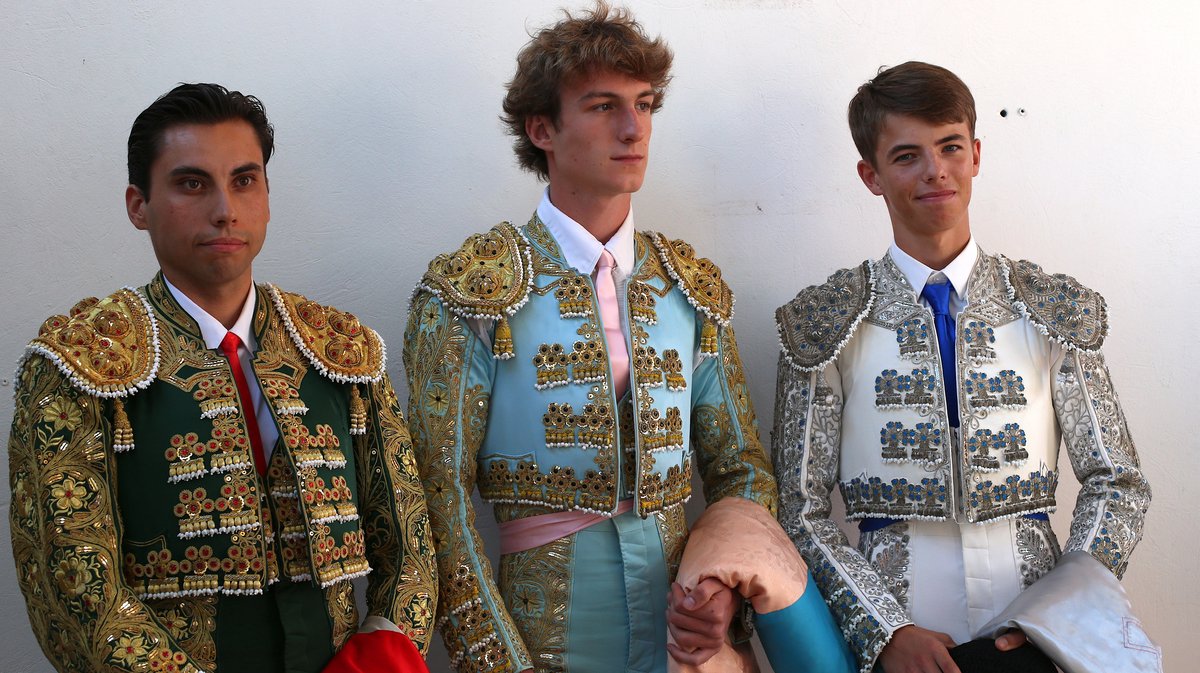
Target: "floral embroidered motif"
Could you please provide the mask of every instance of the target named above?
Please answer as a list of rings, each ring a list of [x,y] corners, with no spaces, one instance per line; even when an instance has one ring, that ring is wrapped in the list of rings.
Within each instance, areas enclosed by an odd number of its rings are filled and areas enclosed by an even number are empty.
[[[571,559],[574,553],[574,536],[568,536],[533,549],[502,556],[499,571],[499,586],[509,611],[534,663],[536,673],[566,672],[565,655],[569,611]]]
[[[905,478],[892,479],[888,482],[873,476],[865,479],[856,477],[839,485],[846,505],[847,517],[852,520],[869,517],[932,519],[945,519],[948,494],[947,484],[939,477],[926,477],[911,483]]]
[[[971,408],[977,410],[1000,408],[1021,410],[1026,404],[1024,378],[1013,370],[1003,370],[996,376],[989,376],[984,372],[972,370],[967,372],[967,377],[963,385]]]
[[[568,384],[570,380],[567,369],[570,358],[561,345],[562,344],[543,344],[539,346],[538,351],[532,358],[532,362],[536,369],[536,379],[535,388],[541,390]]]
[[[995,343],[994,329],[985,322],[973,320],[968,322],[963,330],[960,337],[965,344],[965,356],[974,363],[994,362],[997,354],[991,345]]]
[[[558,279],[555,295],[559,302],[560,317],[590,317],[594,315],[594,296],[591,286],[583,275],[574,274]]]
[[[1002,483],[994,483],[989,479],[974,484],[967,494],[967,506],[974,522],[988,521],[1018,514],[1052,510],[1055,505],[1054,492],[1057,485],[1058,475],[1056,471],[1050,470],[1044,472],[1040,470],[1030,473],[1026,479],[1017,474],[1006,477]]]
[[[1049,521],[1020,517],[1015,520],[1016,528],[1016,549],[1020,557],[1020,568],[1022,576],[1022,587],[1027,588],[1056,566],[1061,554],[1058,541]]]
[[[881,528],[863,532],[860,537],[858,549],[877,572],[899,604],[907,610],[908,604],[909,573],[910,563],[908,524],[902,521]]]
[[[666,383],[667,389],[671,391],[681,391],[687,389],[687,382],[686,378],[683,374],[683,365],[678,350],[673,349],[664,350],[661,362],[661,367]]]
[[[897,335],[896,340],[899,345],[899,351],[902,357],[925,356],[932,352],[932,343],[928,326],[923,319],[916,318],[908,318],[896,330]]]

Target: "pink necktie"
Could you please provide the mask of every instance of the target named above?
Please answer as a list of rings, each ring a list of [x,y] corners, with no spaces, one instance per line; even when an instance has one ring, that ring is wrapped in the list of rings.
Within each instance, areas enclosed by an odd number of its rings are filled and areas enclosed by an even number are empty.
[[[224,338],[220,345],[220,351],[230,362],[232,372],[241,403],[243,414],[246,422],[248,438],[252,447],[255,466],[260,475],[264,474],[267,465],[254,407],[247,380],[239,359],[237,350],[241,343],[240,337],[230,331]]]
[[[613,276],[615,261],[611,253],[606,248],[598,261],[595,276],[596,293],[601,315],[600,319],[604,331],[617,399],[621,398],[627,389],[629,380],[629,356],[621,326],[615,282]]]

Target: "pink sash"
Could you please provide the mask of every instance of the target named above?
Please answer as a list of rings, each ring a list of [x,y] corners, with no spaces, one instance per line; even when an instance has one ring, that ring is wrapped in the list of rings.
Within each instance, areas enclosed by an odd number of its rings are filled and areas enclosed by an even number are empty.
[[[535,548],[592,526],[608,519],[633,510],[633,499],[626,499],[619,502],[614,514],[599,514],[575,510],[559,512],[553,512],[500,523],[498,527],[501,537],[501,555],[510,554]]]

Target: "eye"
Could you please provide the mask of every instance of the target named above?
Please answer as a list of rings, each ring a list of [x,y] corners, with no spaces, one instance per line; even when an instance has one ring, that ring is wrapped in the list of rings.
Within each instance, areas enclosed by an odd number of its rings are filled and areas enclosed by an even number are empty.
[[[592,110],[601,111],[608,111],[614,109],[614,107],[611,103],[605,102],[604,103],[600,103],[594,106]]]
[[[943,147],[943,151],[948,153],[952,153],[957,152],[963,149],[961,145],[955,144],[949,144]]]
[[[912,152],[906,152],[896,156],[893,161],[896,163],[904,163],[909,162],[916,159],[916,154]]]
[[[179,183],[182,188],[188,191],[197,191],[203,187],[203,183],[197,178],[185,178]]]
[[[256,180],[253,175],[243,174],[235,177],[234,183],[236,186],[244,188],[253,185]]]
[[[652,101],[639,101],[636,105],[637,109],[643,112],[647,111],[651,111],[653,106]]]

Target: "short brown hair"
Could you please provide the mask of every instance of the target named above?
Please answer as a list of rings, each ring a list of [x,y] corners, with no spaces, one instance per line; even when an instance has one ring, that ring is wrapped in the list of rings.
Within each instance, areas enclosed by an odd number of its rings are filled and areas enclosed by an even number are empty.
[[[922,62],[911,61],[889,68],[881,68],[875,78],[861,85],[849,105],[848,120],[854,142],[862,158],[874,166],[877,147],[887,114],[907,115],[932,123],[940,124],[966,122],[973,140],[975,131],[976,115],[974,98],[965,83],[948,69]]]
[[[564,19],[536,33],[518,55],[516,73],[508,84],[501,117],[509,134],[516,137],[513,146],[520,167],[536,173],[543,180],[548,179],[548,162],[544,151],[534,145],[525,133],[526,119],[543,114],[557,125],[560,112],[560,89],[565,82],[597,72],[613,71],[650,84],[655,93],[652,110],[656,112],[661,108],[670,77],[669,72],[674,57],[660,36],[650,40],[627,9],[610,7],[604,0],[598,0],[594,8],[577,16],[564,9]]]

